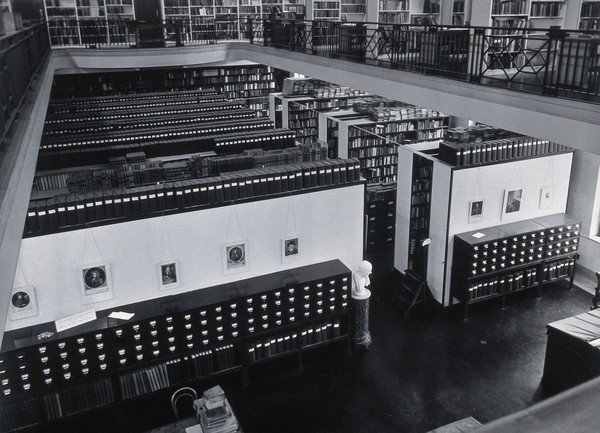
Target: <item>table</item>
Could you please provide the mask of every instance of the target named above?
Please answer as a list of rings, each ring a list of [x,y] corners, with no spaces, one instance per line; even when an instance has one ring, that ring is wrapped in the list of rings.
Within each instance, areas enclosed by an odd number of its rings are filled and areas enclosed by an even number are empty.
[[[547,325],[547,332],[548,338],[542,382],[545,388],[553,392],[558,392],[582,383],[600,375],[600,310],[593,310],[588,312],[551,323]]]

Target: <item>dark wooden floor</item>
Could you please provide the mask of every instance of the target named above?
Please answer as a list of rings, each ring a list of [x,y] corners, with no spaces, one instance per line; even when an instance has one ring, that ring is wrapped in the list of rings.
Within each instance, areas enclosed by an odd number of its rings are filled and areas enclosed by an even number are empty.
[[[524,408],[549,396],[541,384],[546,342],[545,327],[547,323],[587,311],[591,304],[591,295],[577,288],[569,290],[563,282],[545,287],[542,298],[536,299],[534,293],[526,292],[509,297],[505,308],[495,301],[471,307],[468,318],[443,310],[435,304],[419,305],[407,320],[403,315],[400,304],[392,302],[392,276],[375,276],[372,280],[371,322],[372,346],[367,352],[347,355],[342,344],[311,353],[305,360],[305,368],[298,372],[292,359],[266,364],[253,370],[247,388],[229,380],[223,385],[246,433],[289,432],[317,433],[384,432],[421,433],[468,416],[485,423]]]

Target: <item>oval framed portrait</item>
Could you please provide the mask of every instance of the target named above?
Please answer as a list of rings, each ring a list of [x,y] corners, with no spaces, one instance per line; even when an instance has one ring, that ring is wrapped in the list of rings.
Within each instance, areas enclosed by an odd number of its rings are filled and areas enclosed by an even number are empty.
[[[9,318],[12,320],[16,320],[27,317],[36,316],[38,315],[38,309],[35,288],[34,286],[22,286],[20,287],[14,287],[11,296],[9,308]]]
[[[87,288],[94,289],[98,289],[106,284],[106,272],[104,267],[93,267],[85,270],[84,275],[84,282]]]
[[[26,308],[30,304],[31,300],[29,295],[27,292],[21,291],[17,291],[19,292],[14,293],[11,299],[11,302],[14,307],[18,309]]]
[[[225,255],[224,259],[225,265],[225,271],[230,271],[234,270],[239,271],[243,270],[247,264],[247,244],[244,240],[244,242],[238,242],[225,245]]]

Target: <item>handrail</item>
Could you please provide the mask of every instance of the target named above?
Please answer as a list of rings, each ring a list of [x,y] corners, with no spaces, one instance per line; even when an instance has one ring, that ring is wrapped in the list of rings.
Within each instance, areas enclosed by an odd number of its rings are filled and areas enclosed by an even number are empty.
[[[515,90],[600,103],[600,32],[591,30],[521,27],[512,28],[417,24],[402,24],[292,19],[264,19],[248,17],[223,21],[208,17],[196,17],[189,19],[169,19],[158,24],[151,24],[135,21],[120,21],[104,19],[52,20],[47,23],[52,47],[78,47],[97,48],[122,46],[133,48],[182,46],[239,41],[298,52],[467,81],[484,85],[507,87]]]

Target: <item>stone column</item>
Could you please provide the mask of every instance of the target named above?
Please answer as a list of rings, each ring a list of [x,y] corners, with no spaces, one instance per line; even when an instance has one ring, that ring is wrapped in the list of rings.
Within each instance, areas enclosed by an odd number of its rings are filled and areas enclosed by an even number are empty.
[[[369,289],[364,289],[364,293],[358,294],[352,294],[353,304],[353,320],[352,345],[354,350],[367,350],[372,342],[372,341],[369,329],[369,305],[371,293]]]

